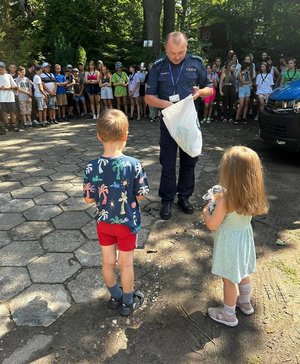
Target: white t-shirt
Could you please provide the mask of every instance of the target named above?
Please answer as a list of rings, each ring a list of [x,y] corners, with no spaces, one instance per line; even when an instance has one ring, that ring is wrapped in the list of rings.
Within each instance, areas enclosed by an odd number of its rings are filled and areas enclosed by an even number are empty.
[[[257,91],[257,95],[262,94],[269,94],[273,91],[272,87],[274,84],[273,77],[271,73],[265,73],[267,74],[259,73],[256,78]]]
[[[48,90],[52,92],[55,91],[56,87],[56,80],[53,74],[51,73],[47,73],[43,72],[40,76],[45,85],[48,89]],[[49,93],[45,90],[44,89],[45,93]]]
[[[31,85],[30,81],[27,77],[23,77],[21,78],[19,77],[15,79],[15,81],[19,87],[21,89],[27,92],[30,92],[31,90]],[[20,101],[24,101],[28,100],[29,96],[28,95],[23,93],[19,91],[18,93],[19,99]]]
[[[130,74],[128,78],[128,89],[131,93],[131,91],[135,90],[134,94],[131,96],[135,97],[139,96],[139,89],[140,79],[137,73],[133,73],[135,74]]]
[[[36,74],[33,79],[34,87],[34,96],[37,97],[43,97],[43,94],[40,92],[39,88],[39,84],[42,84],[42,81],[40,76]]]
[[[14,91],[12,90],[0,90],[0,102],[15,102],[15,98]],[[5,75],[0,75],[0,88],[1,86],[10,87],[15,87],[17,86],[15,82],[10,74],[3,74]]]

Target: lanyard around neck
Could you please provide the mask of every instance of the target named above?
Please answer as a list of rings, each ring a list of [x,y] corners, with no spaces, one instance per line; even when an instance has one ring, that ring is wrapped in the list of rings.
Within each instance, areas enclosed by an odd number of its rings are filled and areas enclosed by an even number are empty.
[[[178,77],[177,78],[176,82],[175,84],[174,79],[173,72],[171,67],[170,60],[168,66],[169,66],[169,70],[172,83],[172,84],[174,88],[174,93],[175,95],[175,91],[179,80],[182,73],[183,68],[185,63],[185,59],[181,66]]]

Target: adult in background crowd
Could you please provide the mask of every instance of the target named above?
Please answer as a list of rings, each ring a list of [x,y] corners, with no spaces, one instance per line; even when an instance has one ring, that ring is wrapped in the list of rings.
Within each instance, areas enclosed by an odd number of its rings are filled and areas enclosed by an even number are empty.
[[[155,62],[150,72],[146,90],[146,103],[161,109],[167,108],[175,102],[183,99],[192,94],[194,95],[194,101],[200,97],[204,97],[212,95],[212,82],[207,77],[207,72],[200,57],[187,54],[187,49],[188,45],[186,35],[180,32],[172,32],[167,36],[165,48],[166,56]],[[166,220],[171,217],[171,207],[176,194],[178,192],[178,204],[183,212],[189,214],[193,213],[193,207],[189,201],[189,197],[193,194],[195,178],[194,170],[198,157],[192,158],[180,148],[180,165],[178,183],[176,183],[176,160],[178,145],[169,133],[163,119],[161,119],[160,138],[160,162],[162,166],[162,170],[159,190],[159,194],[162,204],[160,215],[162,219]]]
[[[287,68],[282,74],[282,76],[281,85],[292,81],[300,79],[300,71],[296,69],[296,64],[295,59],[290,58],[288,61]]]
[[[99,86],[100,76],[100,72],[96,69],[95,64],[93,60],[92,59],[89,63],[89,70],[85,72],[85,77],[86,91],[89,97],[91,111],[93,115],[93,119],[95,120],[97,119],[100,112],[100,90]]]
[[[3,114],[4,124],[5,128],[9,128],[8,114],[10,117],[10,126],[11,130],[18,132],[19,130],[16,125],[16,116],[15,111],[16,113],[15,95],[14,91],[17,91],[18,87],[14,80],[12,76],[6,72],[6,66],[4,62],[0,62],[0,108]],[[3,130],[2,134],[6,133]]]
[[[47,101],[46,99],[48,114],[49,122],[45,121],[44,119],[44,123],[48,124],[57,123],[56,118],[56,110],[58,109],[56,96],[57,86],[56,80],[54,76],[51,72],[51,66],[48,62],[44,62],[42,65],[42,69],[43,71],[40,76],[42,81],[43,89],[47,96]]]
[[[122,71],[123,67],[121,62],[116,62],[115,64],[115,68],[116,72],[113,74],[112,79],[112,83],[115,88],[114,91],[114,95],[116,99],[117,103],[117,109],[121,110],[121,103],[123,103],[124,109],[124,111],[126,115],[128,114],[127,105],[127,93],[128,77],[126,73]]]

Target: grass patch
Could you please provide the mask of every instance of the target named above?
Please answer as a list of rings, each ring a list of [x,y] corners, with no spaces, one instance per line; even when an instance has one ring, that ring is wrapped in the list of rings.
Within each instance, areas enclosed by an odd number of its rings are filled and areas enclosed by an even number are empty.
[[[282,261],[280,260],[274,260],[272,263],[272,265],[282,272],[286,278],[288,278],[289,281],[293,283],[293,284],[300,285],[300,280],[298,276],[297,271],[296,269],[290,266],[289,266]]]

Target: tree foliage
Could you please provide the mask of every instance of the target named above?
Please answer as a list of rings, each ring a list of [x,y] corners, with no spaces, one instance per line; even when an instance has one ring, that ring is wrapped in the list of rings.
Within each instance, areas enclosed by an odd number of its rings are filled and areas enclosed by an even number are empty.
[[[300,30],[299,23],[300,3],[295,0],[255,0],[122,0],[18,0],[1,0],[0,5],[0,58],[8,62],[14,61],[20,64],[30,60],[56,62],[61,63],[63,67],[68,63],[75,63],[80,60],[101,59],[111,67],[115,61],[120,60],[128,65],[152,60],[161,53],[165,35],[172,30],[179,30],[185,32],[189,39],[189,47],[192,52],[211,58],[217,55],[225,55],[227,48],[233,48],[240,58],[250,51],[257,54],[266,49],[276,58],[282,53],[300,58]],[[222,32],[227,40],[217,47],[209,45],[201,48],[201,28],[217,23],[223,23]],[[154,41],[154,48],[143,48],[143,42],[146,38]]]

